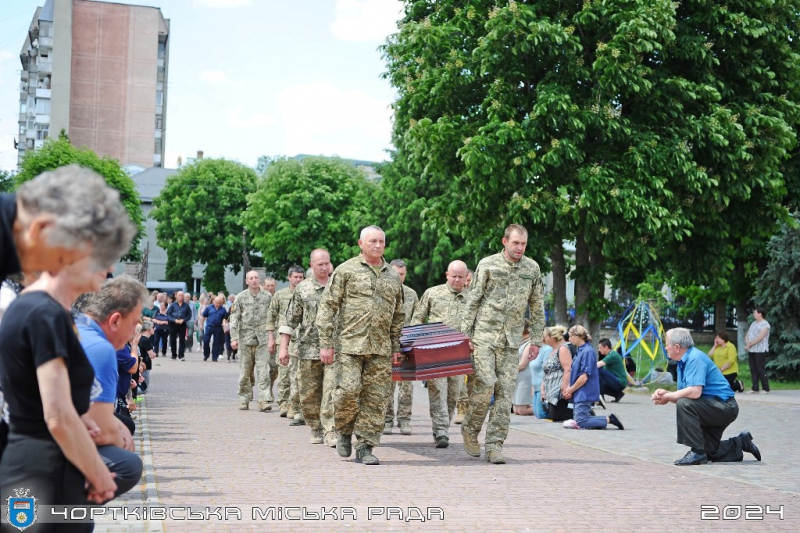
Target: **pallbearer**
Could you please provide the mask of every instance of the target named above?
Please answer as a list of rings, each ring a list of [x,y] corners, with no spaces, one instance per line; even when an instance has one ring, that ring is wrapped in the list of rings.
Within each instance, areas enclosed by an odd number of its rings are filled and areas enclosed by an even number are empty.
[[[454,328],[460,327],[466,300],[465,282],[467,273],[467,265],[461,261],[452,261],[446,272],[447,283],[430,288],[425,292],[414,313],[410,324],[415,325],[431,322],[442,322]],[[449,444],[449,427],[465,376],[452,376],[444,378],[436,378],[427,381],[433,436],[437,448],[446,448]]]

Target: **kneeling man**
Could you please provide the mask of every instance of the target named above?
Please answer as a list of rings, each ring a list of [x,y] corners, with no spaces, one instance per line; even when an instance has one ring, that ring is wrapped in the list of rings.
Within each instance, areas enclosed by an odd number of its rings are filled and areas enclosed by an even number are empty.
[[[686,455],[674,463],[680,466],[705,464],[709,462],[737,462],[743,460],[743,452],[751,453],[760,462],[761,455],[749,431],[744,431],[733,437],[721,442],[724,430],[737,419],[739,409],[733,391],[727,381],[711,359],[695,347],[690,332],[684,328],[675,328],[667,332],[665,341],[668,357],[678,362],[678,390],[672,393],[660,388],[652,394],[652,401],[657,405],[664,405],[670,402],[677,403],[677,442],[690,447]]]

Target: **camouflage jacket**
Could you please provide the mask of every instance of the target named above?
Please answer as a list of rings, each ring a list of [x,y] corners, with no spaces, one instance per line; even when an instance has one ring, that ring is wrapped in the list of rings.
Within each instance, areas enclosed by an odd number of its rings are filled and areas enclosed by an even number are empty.
[[[399,340],[405,318],[403,312],[403,291],[400,279],[395,270],[384,261],[378,273],[368,264],[363,256],[359,255],[343,263],[337,267],[322,296],[317,315],[316,324],[319,334],[320,348],[334,348],[334,329],[337,334],[337,348],[342,353],[361,355],[373,354],[389,356],[400,351]],[[338,325],[333,322],[338,313]]]
[[[319,337],[315,323],[319,303],[325,287],[319,283],[315,277],[311,277],[297,285],[287,306],[285,314],[281,317],[279,329],[279,333],[295,336],[298,354],[301,359],[319,359]]]
[[[467,298],[467,291],[456,292],[447,283],[432,287],[425,291],[422,298],[417,306],[410,324],[415,325],[432,322],[442,322],[454,328],[460,328],[464,309]]]
[[[274,332],[279,326],[279,322],[284,315],[289,302],[291,300],[293,293],[293,289],[287,287],[276,292],[272,299],[266,318],[266,330]]]
[[[526,308],[530,309],[530,331],[532,344],[540,345],[545,323],[543,305],[543,286],[539,265],[533,260],[524,256],[516,263],[509,261],[502,252],[482,259],[478,264],[468,296],[461,329],[464,334],[480,342],[495,344],[504,337],[508,346],[516,348],[521,346]]]
[[[271,294],[261,289],[254,297],[247,288],[238,294],[229,312],[231,341],[236,341],[243,345],[251,345],[266,344],[268,340],[267,332],[265,327],[267,314],[272,298]]]
[[[419,301],[416,291],[405,285],[402,285],[404,302],[403,304],[404,326],[410,326],[414,312]]]

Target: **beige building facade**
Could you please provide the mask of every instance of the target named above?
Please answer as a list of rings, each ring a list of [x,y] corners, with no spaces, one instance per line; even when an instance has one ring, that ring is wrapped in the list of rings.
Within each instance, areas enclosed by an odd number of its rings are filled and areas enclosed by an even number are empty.
[[[122,165],[133,164],[147,168],[162,166],[164,160],[169,52],[169,22],[157,8],[87,0],[46,0],[44,6],[36,10],[21,53],[22,69],[20,91],[20,141],[18,145],[20,162],[26,151],[40,147],[50,135],[56,136],[63,128],[75,146],[90,149],[101,155],[117,159]]]

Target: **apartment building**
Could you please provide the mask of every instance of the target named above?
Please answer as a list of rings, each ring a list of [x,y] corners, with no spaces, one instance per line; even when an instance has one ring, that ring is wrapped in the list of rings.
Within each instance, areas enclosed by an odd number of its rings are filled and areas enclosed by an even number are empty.
[[[122,164],[135,164],[145,168],[162,166],[164,160],[169,52],[169,19],[164,18],[159,8],[88,0],[46,0],[43,6],[36,9],[20,55],[22,66],[20,89],[19,140],[17,146],[20,163],[26,152],[40,147],[48,137],[64,130],[74,145],[116,159]]]

